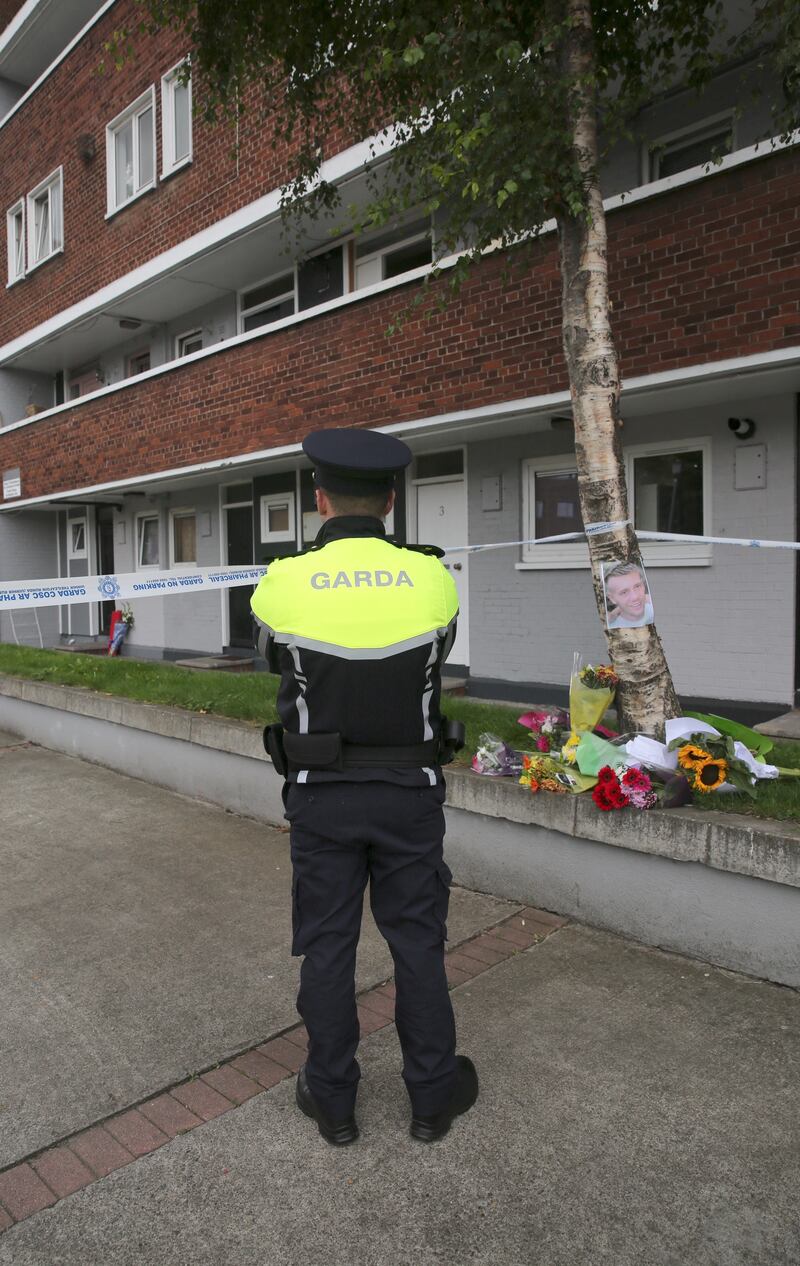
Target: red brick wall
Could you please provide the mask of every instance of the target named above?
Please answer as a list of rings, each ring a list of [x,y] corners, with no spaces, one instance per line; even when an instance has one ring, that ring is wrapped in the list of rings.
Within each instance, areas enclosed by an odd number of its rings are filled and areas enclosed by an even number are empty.
[[[25,0],[0,0],[0,34],[4,31],[5,27],[9,24],[22,7]]]
[[[0,346],[195,233],[281,185],[287,178],[289,155],[284,143],[275,144],[271,112],[253,94],[237,137],[232,124],[211,125],[194,119],[194,161],[107,221],[105,126],[148,88],[155,84],[157,109],[157,172],[162,167],[160,78],[188,51],[180,38],[171,31],[137,37],[135,56],[117,70],[112,67],[99,74],[104,42],[139,9],[130,0],[119,0],[14,116],[0,130],[0,235],[0,260],[6,260],[6,217],[1,213],[60,165],[64,167],[64,251],[9,290],[0,285]],[[95,157],[88,163],[77,154],[78,137],[88,134],[95,140]],[[330,130],[328,154],[336,153],[353,142],[334,127]]]
[[[310,427],[350,424],[378,425],[534,395],[566,386],[560,334],[560,283],[553,235],[537,245],[527,274],[504,288],[502,260],[484,260],[463,290],[460,300],[428,320],[419,312],[392,338],[384,334],[393,313],[409,295],[409,288],[364,300],[344,309],[265,336],[0,437],[0,469],[22,467],[23,496],[33,496],[253,451],[299,439]],[[625,377],[796,345],[800,335],[800,154],[793,150],[616,212],[609,216],[613,322]]]

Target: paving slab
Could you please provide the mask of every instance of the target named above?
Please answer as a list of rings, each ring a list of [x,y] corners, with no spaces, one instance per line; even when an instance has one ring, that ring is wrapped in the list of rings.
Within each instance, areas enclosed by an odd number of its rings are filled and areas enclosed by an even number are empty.
[[[612,935],[570,925],[453,992],[462,1049],[474,1055],[483,1083],[478,1105],[441,1142],[429,1147],[410,1140],[395,1030],[386,1029],[364,1041],[358,1111],[363,1137],[350,1149],[330,1149],[293,1105],[293,1078],[11,1229],[0,1240],[0,1266],[140,1266],[142,1262],[179,1266],[259,1266],[278,1262],[293,1266],[498,1266],[795,1266],[800,1257],[796,1195],[800,1171],[796,1070],[800,1056],[800,997],[794,992],[636,945]]]
[[[299,961],[290,957],[290,873],[288,834],[67,756],[0,740],[0,1015],[0,1168],[298,1022],[294,1005]],[[508,915],[516,906],[491,897],[456,889],[449,924],[454,944]],[[367,911],[359,960],[359,989],[389,977],[391,958]]]
[[[794,709],[788,712],[763,723],[759,723],[754,728],[767,736],[782,739],[789,739],[800,740],[800,709]]]

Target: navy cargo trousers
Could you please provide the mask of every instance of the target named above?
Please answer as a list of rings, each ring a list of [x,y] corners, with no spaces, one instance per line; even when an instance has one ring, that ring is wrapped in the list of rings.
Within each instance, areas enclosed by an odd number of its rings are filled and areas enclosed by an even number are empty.
[[[431,1115],[447,1106],[456,1083],[455,1026],[444,967],[444,947],[451,875],[442,855],[444,785],[420,788],[372,781],[289,784],[286,793],[286,816],[291,825],[291,852],[293,868],[293,955],[303,956],[297,1007],[309,1033],[306,1080],[319,1105],[336,1120],[353,1112],[360,1071],[355,1056],[360,1034],[356,1007],[354,975],[365,888],[369,880],[371,909],[377,925],[389,945],[395,966],[396,1024],[403,1055],[403,1076],[415,1113]]]

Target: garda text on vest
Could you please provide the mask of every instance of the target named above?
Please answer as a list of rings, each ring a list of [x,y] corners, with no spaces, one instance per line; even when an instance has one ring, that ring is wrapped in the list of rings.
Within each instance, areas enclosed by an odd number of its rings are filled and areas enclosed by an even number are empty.
[[[335,574],[324,572],[316,572],[310,578],[310,586],[315,589],[325,589],[371,587],[379,588],[392,586],[397,587],[403,586],[414,587],[414,583],[405,569],[395,573],[386,570],[364,571],[357,570],[351,573],[340,571]]]

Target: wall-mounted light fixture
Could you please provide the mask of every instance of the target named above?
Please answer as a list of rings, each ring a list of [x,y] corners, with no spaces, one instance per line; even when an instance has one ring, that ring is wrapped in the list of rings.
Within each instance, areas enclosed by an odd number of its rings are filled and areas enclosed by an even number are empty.
[[[756,424],[754,420],[750,418],[746,418],[728,417],[728,424],[729,428],[739,440],[746,440],[752,437],[756,430]]]
[[[141,320],[130,318],[120,318],[118,322],[120,329],[133,330],[139,329],[142,324]]]
[[[79,157],[85,162],[90,162],[95,158],[96,150],[96,144],[95,137],[91,134],[85,133],[78,136],[76,146]]]

